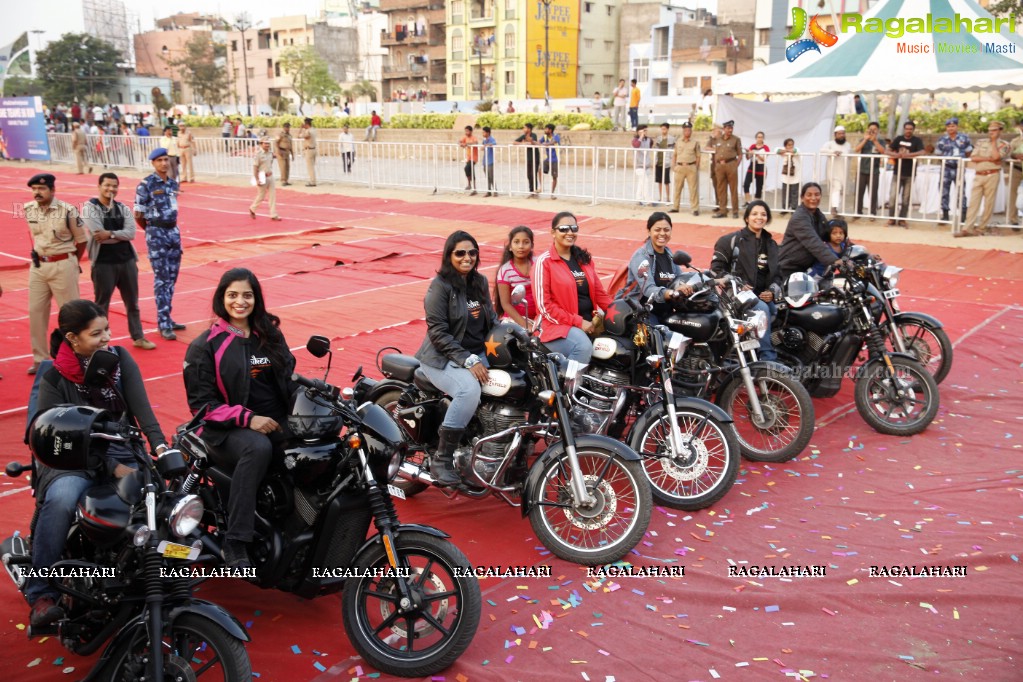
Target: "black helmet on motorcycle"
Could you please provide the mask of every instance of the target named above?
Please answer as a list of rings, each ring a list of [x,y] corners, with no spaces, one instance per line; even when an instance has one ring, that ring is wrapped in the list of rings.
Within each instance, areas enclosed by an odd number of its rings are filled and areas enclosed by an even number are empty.
[[[634,313],[634,309],[628,300],[620,299],[616,299],[609,306],[604,318],[605,329],[607,333],[616,336],[625,336]]]
[[[33,455],[42,463],[52,468],[60,470],[76,470],[88,468],[91,435],[95,424],[99,422],[112,421],[112,416],[107,411],[94,407],[68,404],[56,406],[36,415],[30,427],[29,444]]]
[[[792,308],[801,308],[817,293],[818,289],[816,280],[811,276],[804,272],[796,272],[791,274],[786,285],[786,295],[785,300]]]
[[[523,350],[519,346],[519,338],[525,336],[525,331],[516,324],[509,322],[502,322],[493,328],[485,341],[485,357],[490,367],[505,369],[513,366],[524,357]]]
[[[338,434],[343,426],[343,421],[341,416],[334,413],[329,404],[309,397],[306,389],[300,388],[293,394],[291,399],[288,420],[289,429],[298,439],[311,440]]]

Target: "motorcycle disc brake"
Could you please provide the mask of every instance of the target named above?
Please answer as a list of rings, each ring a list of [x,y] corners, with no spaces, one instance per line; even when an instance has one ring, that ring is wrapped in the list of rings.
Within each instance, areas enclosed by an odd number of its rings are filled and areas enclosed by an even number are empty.
[[[709,452],[704,441],[690,434],[683,434],[683,444],[686,454],[674,457],[669,454],[659,457],[658,460],[667,476],[677,481],[692,481],[701,477],[706,471],[709,461]],[[670,452],[670,442],[664,442],[666,452]]]
[[[586,474],[584,477],[586,488],[595,499],[594,505],[589,508],[582,508],[577,506],[564,508],[565,517],[576,527],[587,531],[598,530],[606,526],[613,517],[617,508],[617,494],[608,481],[604,480],[596,486],[597,476],[593,474]]]
[[[425,584],[413,589],[418,589],[428,594],[432,592],[442,592],[446,590],[443,581],[438,575],[432,573]],[[446,622],[450,604],[448,598],[432,602],[437,611],[433,614],[438,622]],[[428,637],[434,633],[435,629],[431,624],[424,619],[417,619],[415,626],[416,638]],[[399,619],[389,628],[394,634],[384,639],[389,640],[393,637],[397,641],[408,638],[408,633],[403,625],[404,619]],[[395,611],[392,604],[386,600],[380,599],[380,615],[384,621],[392,617]],[[382,582],[379,586],[379,592],[386,594],[398,594],[397,585],[389,578],[386,584]],[[411,587],[422,574],[422,567],[412,569],[409,583]]]

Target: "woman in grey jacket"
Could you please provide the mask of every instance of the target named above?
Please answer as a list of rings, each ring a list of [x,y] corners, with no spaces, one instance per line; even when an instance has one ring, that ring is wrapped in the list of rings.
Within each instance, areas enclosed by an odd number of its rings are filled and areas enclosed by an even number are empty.
[[[432,469],[436,480],[445,485],[456,485],[460,479],[453,466],[453,454],[479,403],[482,384],[488,380],[484,341],[497,319],[491,300],[487,279],[478,272],[479,250],[477,241],[468,232],[456,231],[446,239],[440,269],[429,287],[424,302],[427,326],[427,335],[416,355],[424,372],[432,383],[451,397],[451,403],[439,430],[439,442]]]
[[[672,233],[673,226],[670,216],[663,212],[654,212],[649,217],[647,223],[648,238],[632,256],[628,265],[627,279],[622,295],[630,300],[643,304],[651,302],[653,319],[649,320],[651,324],[657,324],[671,312],[670,301],[692,293],[692,288],[683,284],[678,290],[669,289],[676,276],[683,274],[681,268],[673,262],[673,252],[668,246]]]

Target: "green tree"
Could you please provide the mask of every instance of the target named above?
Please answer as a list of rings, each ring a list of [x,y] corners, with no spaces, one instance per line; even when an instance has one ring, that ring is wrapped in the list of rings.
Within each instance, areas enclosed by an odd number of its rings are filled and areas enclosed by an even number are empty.
[[[306,46],[302,48],[292,48],[284,52],[280,59],[280,65],[283,71],[289,75],[292,81],[292,87],[299,99],[299,108],[300,112],[306,101],[337,96],[342,91],[340,87],[330,74],[327,62],[317,54],[312,46]]]
[[[68,102],[87,98],[94,99],[97,93],[104,94],[113,88],[118,79],[118,64],[122,58],[121,54],[111,43],[89,35],[68,33],[36,54],[38,79],[45,84],[46,99],[51,102]]]
[[[223,60],[226,56],[226,46],[214,43],[208,31],[195,31],[196,35],[184,44],[184,55],[177,59],[168,59],[166,63],[180,74],[181,80],[188,85],[199,102],[212,105],[222,102],[229,88],[229,77],[226,69],[223,65]]]
[[[378,102],[378,93],[375,85],[369,80],[363,79],[353,85],[349,92],[350,92],[353,100],[362,97],[366,97],[372,102]]]
[[[7,96],[36,96],[45,94],[45,88],[43,83],[36,79],[19,76],[9,76],[3,82],[3,93]]]
[[[1023,18],[1023,0],[1001,0],[1001,1],[988,6],[988,10],[992,15],[1006,17],[1011,15],[1019,18]]]

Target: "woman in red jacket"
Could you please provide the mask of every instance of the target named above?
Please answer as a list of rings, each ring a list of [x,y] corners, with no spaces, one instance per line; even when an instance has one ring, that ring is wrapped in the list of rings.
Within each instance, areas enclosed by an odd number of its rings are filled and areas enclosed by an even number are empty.
[[[579,228],[577,218],[568,211],[556,214],[552,221],[552,234],[554,242],[550,249],[536,257],[533,269],[533,289],[540,320],[540,339],[552,350],[583,363],[588,363],[592,352],[592,342],[589,336],[594,330],[593,317],[604,312],[612,300],[597,275],[589,252],[576,245]]]

